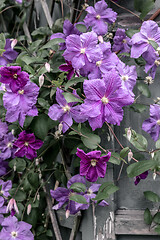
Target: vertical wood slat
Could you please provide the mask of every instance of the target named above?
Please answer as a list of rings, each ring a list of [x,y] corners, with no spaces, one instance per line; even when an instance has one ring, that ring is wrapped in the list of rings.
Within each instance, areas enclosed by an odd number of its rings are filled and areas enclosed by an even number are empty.
[[[51,30],[53,23],[53,21],[51,16],[50,11],[48,7],[48,5],[46,1],[47,0],[41,0],[41,4],[46,18],[48,24]]]

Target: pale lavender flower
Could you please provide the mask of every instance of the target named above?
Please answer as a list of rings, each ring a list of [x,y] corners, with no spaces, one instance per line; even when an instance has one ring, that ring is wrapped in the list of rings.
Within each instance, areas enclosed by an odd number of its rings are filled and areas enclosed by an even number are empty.
[[[5,202],[3,197],[0,196],[0,224],[3,222],[4,218],[3,214],[7,213],[6,212],[6,206],[4,206],[4,202]]]
[[[35,107],[35,103],[36,104],[39,91],[39,87],[36,84],[29,81],[23,88],[16,93],[14,93],[8,88],[7,87],[7,92],[4,93],[3,97],[4,107],[5,107],[7,111],[6,116],[6,121],[11,122],[19,121],[20,126],[23,126],[26,115],[29,116],[37,116],[38,114],[37,108]]]
[[[7,172],[8,166],[8,162],[4,161],[0,158],[0,176],[2,176],[6,174]]]
[[[30,240],[34,240],[34,237],[31,231],[29,230],[33,227],[31,225],[23,221],[19,221],[18,223],[18,219],[14,216],[10,216],[6,218],[5,218],[1,225],[3,227],[0,233],[0,239],[11,240]]]
[[[26,131],[24,131],[20,133],[17,140],[14,142],[14,146],[16,146],[18,148],[16,152],[15,151],[15,156],[22,157],[26,156],[28,159],[32,159],[38,156],[37,155],[36,149],[37,151],[43,145],[43,141],[40,140],[35,138],[35,135],[32,133],[26,133]]]
[[[0,185],[1,189],[0,193],[5,197],[6,197],[10,196],[9,191],[12,187],[12,182],[13,181],[9,180],[5,182],[4,181],[0,179]]]
[[[0,56],[0,65],[5,66],[10,63],[17,58],[18,54],[14,49],[13,51],[12,44],[12,40],[8,39],[6,39],[6,43],[5,46],[4,51]]]
[[[63,55],[66,58],[64,59],[71,62],[74,69],[79,70],[84,67],[85,68],[90,68],[90,63],[95,62],[100,58],[102,57],[102,53],[101,50],[97,44],[98,42],[97,34],[93,32],[88,32],[80,35],[80,36],[73,34],[67,37],[66,42],[66,49]]]
[[[0,119],[0,139],[3,138],[8,131],[8,126],[6,122],[2,122]]]
[[[16,149],[13,145],[15,138],[12,133],[8,133],[7,135],[4,135],[4,137],[0,143],[0,158],[3,160],[5,160],[12,157],[13,158],[14,158],[14,154],[16,150]]]
[[[81,159],[80,164],[80,175],[82,176],[86,176],[86,179],[91,182],[93,182],[97,181],[98,177],[103,178],[105,178],[104,177],[106,173],[107,162],[108,162],[111,156],[111,155],[110,151],[107,155],[101,157],[101,151],[92,151],[86,154],[82,149],[77,148],[77,156]]]
[[[151,64],[146,63],[145,67],[145,71],[146,73],[149,72],[149,74],[154,80],[155,77],[157,68],[160,66],[160,59],[159,54],[156,54],[155,59],[155,61]]]
[[[149,20],[144,22],[143,23],[139,33],[134,34],[131,40],[132,41],[131,56],[133,58],[139,58],[142,54],[142,56],[146,61],[149,64],[153,64],[153,63],[155,60],[155,56],[156,52],[152,46],[149,41],[153,41],[157,43],[160,47],[160,28],[159,28],[157,23],[151,20]]]
[[[83,121],[83,116],[81,117],[78,115],[79,111],[79,106],[73,106],[77,103],[76,102],[72,102],[68,103],[67,102],[64,97],[62,93],[64,92],[61,89],[57,88],[56,96],[56,100],[58,104],[53,104],[49,109],[49,110],[48,114],[51,119],[56,121],[57,120],[61,122],[62,122],[63,126],[63,133],[65,133],[73,123],[72,117],[75,121]],[[77,97],[79,96],[75,94]],[[85,122],[85,119],[84,120]]]
[[[122,88],[127,91],[128,91],[131,96],[134,97],[134,93],[132,91],[136,83],[137,75],[136,66],[131,66],[125,65],[122,61],[118,61],[120,62],[118,63],[116,68],[118,72],[122,82]]]
[[[106,34],[108,30],[108,26],[107,23],[111,23],[115,22],[117,15],[118,14],[111,9],[112,8],[106,8],[108,7],[107,3],[103,0],[100,0],[102,1],[98,1],[95,5],[94,8],[91,6],[87,7],[86,11],[88,12],[88,13],[85,18],[84,21],[87,27],[91,26],[93,31],[97,33],[98,35],[102,35]]]
[[[63,29],[63,33],[56,33],[52,35],[51,34],[50,40],[57,38],[61,38],[65,40],[66,40],[67,37],[72,34],[80,35],[81,33],[69,20],[65,20],[64,22]],[[66,48],[66,43],[62,43],[58,44],[60,45],[60,50],[65,50]]]
[[[53,198],[57,201],[60,202],[54,206],[53,209],[56,210],[60,209],[65,203],[66,205],[66,211],[69,210],[69,214],[76,214],[79,210],[84,209],[84,205],[88,206],[88,204],[81,204],[71,200],[69,200],[69,198],[71,195],[75,195],[79,193],[77,193],[73,192],[70,188],[73,183],[81,183],[86,184],[86,183],[85,179],[78,174],[77,174],[70,179],[67,184],[67,188],[59,187],[55,190],[50,190],[50,193]]]
[[[129,53],[130,51],[130,38],[126,36],[125,31],[126,30],[118,28],[113,39],[114,44],[113,45],[112,49],[114,52],[118,52],[122,53],[124,52]]]
[[[150,118],[144,121],[142,125],[142,129],[146,132],[149,133],[154,141],[157,141],[159,137],[160,129],[160,105],[156,104],[152,104],[154,105],[150,105]]]
[[[118,74],[113,70],[104,75],[103,79],[85,80],[83,85],[85,96],[86,94],[86,99],[84,100],[84,104],[81,105],[81,115],[85,115],[87,117],[92,130],[94,130],[97,128],[101,128],[103,124],[105,121],[112,124],[117,125],[115,124],[119,125],[123,118],[123,111],[122,107],[128,105],[133,104],[134,100],[127,92],[123,90],[120,77],[119,78]]]
[[[20,90],[26,85],[29,80],[29,74],[23,71],[21,71],[21,67],[17,66],[11,66],[7,67],[1,67],[0,69],[0,73],[1,77],[0,78],[0,82],[4,83],[5,84],[9,84],[9,86],[14,93],[15,93],[19,90]]]

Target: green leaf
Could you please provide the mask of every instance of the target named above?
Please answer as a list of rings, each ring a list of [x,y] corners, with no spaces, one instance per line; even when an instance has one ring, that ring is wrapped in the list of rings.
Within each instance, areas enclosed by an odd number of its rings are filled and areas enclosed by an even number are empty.
[[[155,143],[157,144],[155,144],[157,149],[159,149],[160,147],[160,139]]]
[[[95,134],[91,133],[85,133],[85,135],[86,137],[81,136],[81,139],[83,143],[87,148],[91,149],[95,149],[97,148],[97,144],[100,144],[101,140],[99,136]]]
[[[134,103],[131,105],[131,108],[136,112],[141,113],[145,111],[146,111],[147,107],[146,105]]]
[[[88,201],[87,203],[86,198],[81,195],[75,194],[74,193],[70,195],[72,196],[69,197],[70,200],[83,204],[88,204]]]
[[[22,158],[16,158],[12,160],[9,162],[9,167],[12,168],[16,167],[16,171],[19,172],[23,172],[25,170],[26,166],[26,161]]]
[[[148,170],[152,168],[154,168],[155,164],[156,163],[152,160],[145,160],[138,162],[134,163],[129,166],[128,165],[127,171],[128,177],[134,177],[139,175]]]
[[[39,105],[43,107],[43,108],[48,110],[50,106],[48,102],[47,100],[46,102],[46,100],[42,98],[38,98],[38,101]]]
[[[153,218],[153,222],[158,223],[156,224],[160,224],[160,212],[157,212]]]
[[[3,50],[5,46],[6,43],[5,36],[2,32],[0,35],[0,49],[2,49]]]
[[[160,202],[160,197],[155,193],[151,191],[145,191],[144,194],[145,198],[150,201],[155,202]]]
[[[87,29],[85,25],[83,24],[76,24],[76,27],[80,32],[85,33],[86,33]]]
[[[66,98],[67,103],[74,102],[80,102],[81,104],[82,100],[71,93],[69,92],[63,92],[62,95],[63,93],[65,100]]]
[[[27,177],[28,180],[32,187],[35,187],[33,188],[37,189],[39,185],[39,178],[38,173],[32,172],[30,172]]]
[[[147,14],[149,12],[154,8],[154,0],[134,0],[134,6],[136,11],[141,12],[140,17],[141,19],[145,19],[144,18]]]
[[[151,94],[149,89],[147,85],[143,83],[137,83],[137,87],[140,92],[145,96],[149,98],[151,97]]]
[[[112,183],[110,182],[106,182],[104,183],[100,186],[97,196],[92,200],[94,200],[101,201],[109,197],[109,195],[110,195],[117,191],[119,188]]]
[[[9,192],[12,197],[17,201],[21,201],[20,202],[25,200],[26,198],[26,193],[24,191],[20,190],[17,191],[17,193],[15,188],[12,188]]]
[[[159,235],[160,233],[160,225],[159,225],[154,229]]]
[[[84,82],[84,77],[76,77],[74,78],[73,78],[66,83],[65,85],[65,89],[66,91],[69,87],[74,85],[74,87],[77,83],[82,82]]]
[[[46,36],[51,35],[51,29],[50,31],[49,27],[45,26],[46,27],[40,27],[34,30],[31,34],[32,36],[43,35],[41,36]]]
[[[156,51],[159,46],[156,42],[152,40],[148,40],[148,41],[152,46]]]
[[[112,151],[111,156],[109,160],[109,162],[114,163],[112,164],[120,165],[121,161],[120,155],[117,153],[113,152]]]
[[[136,59],[135,60],[136,64],[140,66],[145,66],[146,63],[144,59],[142,58],[144,57],[140,57]]]
[[[149,225],[151,225],[152,221],[152,216],[150,211],[147,207],[147,209],[145,209],[144,214],[144,222]]]
[[[129,149],[129,147],[126,147],[122,149],[120,153],[120,157],[123,158],[124,158],[128,155]]]
[[[134,34],[139,32],[139,30],[129,29],[125,31],[126,35],[130,38],[132,38],[132,37]]]
[[[73,183],[70,187],[70,189],[71,189],[75,192],[82,193],[80,192],[85,192],[86,191],[86,187],[83,183],[77,182]]]
[[[41,50],[49,48],[53,49],[55,46],[56,45],[60,43],[66,42],[65,41],[65,40],[61,38],[57,38],[50,40],[43,46],[38,50]]]
[[[49,228],[46,233],[46,236],[51,237],[53,237],[53,233]]]
[[[131,130],[132,133],[130,141],[131,144],[140,151],[146,151],[147,149],[148,144],[147,139],[143,136],[137,133],[133,130]],[[124,135],[128,140],[127,135],[127,134],[124,134]],[[125,131],[126,133],[128,129],[126,127]]]

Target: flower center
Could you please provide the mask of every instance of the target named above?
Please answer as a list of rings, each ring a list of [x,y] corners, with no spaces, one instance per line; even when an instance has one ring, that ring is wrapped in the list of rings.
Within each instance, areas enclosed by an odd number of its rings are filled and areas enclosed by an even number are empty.
[[[160,125],[160,118],[158,121],[157,119],[157,124]]]
[[[126,39],[123,39],[122,41],[123,43],[127,43]]]
[[[147,76],[144,81],[146,84],[152,84],[154,81],[152,77],[151,76]]]
[[[11,142],[8,142],[7,147],[8,148],[12,148],[12,146],[13,146]]]
[[[160,56],[160,48],[159,46],[156,50]]]
[[[85,48],[81,48],[81,49],[80,53],[83,54],[85,54]]]
[[[27,142],[25,142],[24,145],[27,146],[30,144]]]
[[[155,63],[157,67],[160,66],[160,61],[156,60],[155,59]]]
[[[128,76],[126,75],[122,75],[121,78],[121,80],[125,81],[128,80]]]
[[[70,111],[70,108],[67,104],[66,106],[62,108],[64,112]]]
[[[17,74],[14,74],[13,77],[15,79],[17,79]]]
[[[2,189],[0,192],[3,196],[4,192]]]
[[[108,104],[109,103],[109,99],[104,96],[105,97],[102,97],[101,101],[103,102],[101,103]]]
[[[96,166],[97,162],[97,160],[96,159],[92,159],[91,162],[91,164],[94,168]]]
[[[11,234],[12,237],[15,238],[18,236],[18,233],[14,231],[12,231]]]
[[[90,188],[89,190],[88,188],[87,195],[89,195],[93,194],[93,192]]]
[[[101,17],[102,16],[98,15],[97,14],[96,19],[100,19]]]
[[[17,92],[21,95],[25,94],[24,93],[24,90],[22,90],[24,89],[20,90]]]
[[[99,67],[102,63],[101,59],[100,61],[98,61],[96,62],[96,66],[98,66]]]

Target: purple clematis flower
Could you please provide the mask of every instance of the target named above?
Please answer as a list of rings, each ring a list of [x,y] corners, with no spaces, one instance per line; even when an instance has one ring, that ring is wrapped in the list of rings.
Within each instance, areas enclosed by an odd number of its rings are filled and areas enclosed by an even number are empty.
[[[8,133],[7,135],[4,135],[4,137],[2,141],[0,143],[0,158],[3,160],[5,160],[12,157],[13,158],[14,158],[14,154],[16,150],[16,149],[13,145],[14,139],[15,141],[15,138],[12,133]]]
[[[131,53],[131,57],[133,58],[137,58],[141,56],[145,59],[148,64],[153,64],[153,63],[155,60],[156,52],[150,43],[150,41],[154,41],[155,42],[160,46],[160,28],[159,28],[157,23],[151,20],[150,20],[143,22],[139,33],[134,34],[131,40],[132,44]]]
[[[67,37],[66,42],[66,49],[63,55],[66,60],[71,62],[74,69],[79,70],[84,67],[86,68],[90,68],[90,63],[95,62],[100,58],[102,58],[102,53],[98,45],[97,46],[98,41],[97,34],[93,32],[86,32],[88,33],[84,33],[79,36],[74,34]]]
[[[3,227],[0,233],[0,239],[13,240],[13,239],[16,240],[34,240],[34,237],[31,231],[29,230],[33,227],[31,225],[23,221],[19,221],[18,223],[18,219],[14,216],[10,216],[6,218],[5,218],[1,225]]]
[[[62,187],[59,187],[55,190],[50,190],[50,192],[51,196],[59,202],[59,203],[54,206],[53,209],[56,210],[60,209],[64,204],[67,204],[66,208],[66,212],[68,209],[70,214],[75,214],[80,210],[84,208],[84,205],[88,206],[88,204],[81,204],[71,200],[69,200],[69,197],[72,195],[79,194],[74,192],[70,188],[73,183],[81,183],[86,184],[86,183],[85,179],[78,174],[77,174],[70,179],[67,184],[67,189]]]
[[[77,156],[81,159],[80,164],[80,175],[82,176],[86,176],[86,179],[91,182],[93,182],[97,181],[98,177],[103,178],[104,178],[106,171],[107,163],[109,160],[111,156],[111,152],[110,152],[106,155],[101,157],[101,151],[92,151],[86,154],[82,149],[77,148]]]
[[[113,70],[104,75],[103,79],[85,80],[83,85],[85,96],[86,94],[86,99],[84,100],[84,104],[81,105],[81,114],[86,116],[93,131],[97,128],[101,128],[104,122],[107,121],[107,122],[115,125],[119,125],[123,118],[123,111],[122,107],[128,105],[132,104],[134,100],[127,92],[123,90],[120,77],[119,78],[118,74]]]
[[[4,206],[4,202],[5,202],[3,197],[0,196],[0,224],[3,222],[4,218],[3,214],[7,213],[6,212],[6,206]]]
[[[142,179],[146,179],[148,175],[148,171],[145,171],[145,172],[135,177],[134,184],[137,185],[140,181]]]
[[[50,40],[57,38],[61,38],[65,40],[66,40],[67,37],[72,34],[80,35],[81,33],[69,20],[65,20],[64,22],[63,29],[63,33],[56,33],[52,35],[51,34]],[[60,45],[60,50],[65,50],[66,48],[66,43],[62,43],[58,44]]]
[[[9,63],[10,63],[17,58],[18,54],[11,46],[12,41],[10,39],[6,39],[6,43],[5,46],[4,51],[0,56],[0,65],[5,66]]]
[[[63,64],[59,66],[59,68],[61,71],[68,72],[67,77],[68,80],[70,80],[74,74],[75,72],[76,76],[80,77],[79,76],[79,75],[75,70],[73,67],[71,62],[68,62],[66,59],[66,64]]]
[[[5,135],[6,133],[7,135],[8,130],[8,126],[6,122],[2,122],[0,119],[0,139],[4,137]]]
[[[21,67],[17,66],[11,66],[9,67],[1,67],[0,69],[0,73],[1,77],[0,78],[0,82],[7,84],[9,84],[9,86],[14,93],[15,93],[19,90],[20,90],[26,85],[29,80],[29,74],[23,71],[21,73]]]
[[[1,189],[0,193],[5,197],[6,197],[10,196],[9,191],[12,187],[12,182],[13,181],[9,180],[5,182],[4,181],[0,179],[0,185]]]
[[[8,88],[7,87],[7,92],[4,93],[3,98],[4,106],[7,110],[6,117],[6,121],[10,122],[14,122],[18,120],[21,127],[22,126],[23,127],[24,122],[26,115],[31,116],[36,116],[38,115],[38,111],[36,107],[35,106],[39,92],[39,88],[36,84],[29,81],[25,86],[16,93],[14,93]]]
[[[116,68],[122,81],[122,87],[123,89],[128,91],[131,96],[134,97],[134,93],[132,92],[133,88],[134,87],[136,83],[137,75],[136,66],[131,66],[125,65],[122,61],[118,61],[120,62],[118,63]]]
[[[91,6],[87,7],[86,11],[88,12],[88,13],[85,18],[84,21],[87,27],[91,26],[93,31],[97,33],[98,35],[102,35],[106,34],[108,30],[108,26],[107,23],[111,23],[115,22],[117,15],[118,14],[111,9],[112,8],[106,8],[108,7],[107,3],[103,0],[100,0],[102,1],[98,1],[95,5],[94,8]]]
[[[77,103],[76,102],[72,102],[68,103],[67,102],[64,97],[62,93],[64,92],[61,89],[57,88],[56,97],[56,102],[57,100],[58,104],[53,104],[49,109],[49,110],[48,114],[51,119],[56,121],[57,120],[61,122],[62,122],[63,126],[63,133],[65,133],[73,123],[72,117],[76,122],[82,121],[82,122],[86,120],[86,118],[82,116],[82,117],[78,114],[79,112],[79,106],[73,106]],[[75,95],[78,97],[78,96],[76,93]]]
[[[130,51],[130,38],[126,36],[125,31],[126,30],[118,28],[113,39],[114,44],[113,45],[112,49],[114,52],[118,52],[122,53],[124,52],[129,53]]]
[[[36,149],[37,151],[43,145],[43,141],[35,139],[35,135],[33,133],[29,134],[25,132],[27,131],[24,131],[20,133],[18,139],[14,142],[14,146],[16,146],[18,148],[16,152],[15,151],[15,156],[22,157],[26,156],[28,159],[32,159],[38,156],[37,155]]]
[[[156,104],[152,104],[154,105],[150,105],[150,118],[144,121],[142,125],[142,129],[146,132],[149,133],[154,141],[157,141],[159,137],[160,129],[160,106]]]
[[[149,74],[154,80],[156,73],[157,67],[159,67],[160,65],[160,59],[159,54],[156,54],[155,61],[151,64],[146,63],[145,68],[145,70],[146,74],[149,70]]]
[[[2,176],[6,174],[7,173],[8,163],[9,162],[3,161],[0,157],[0,176]]]

